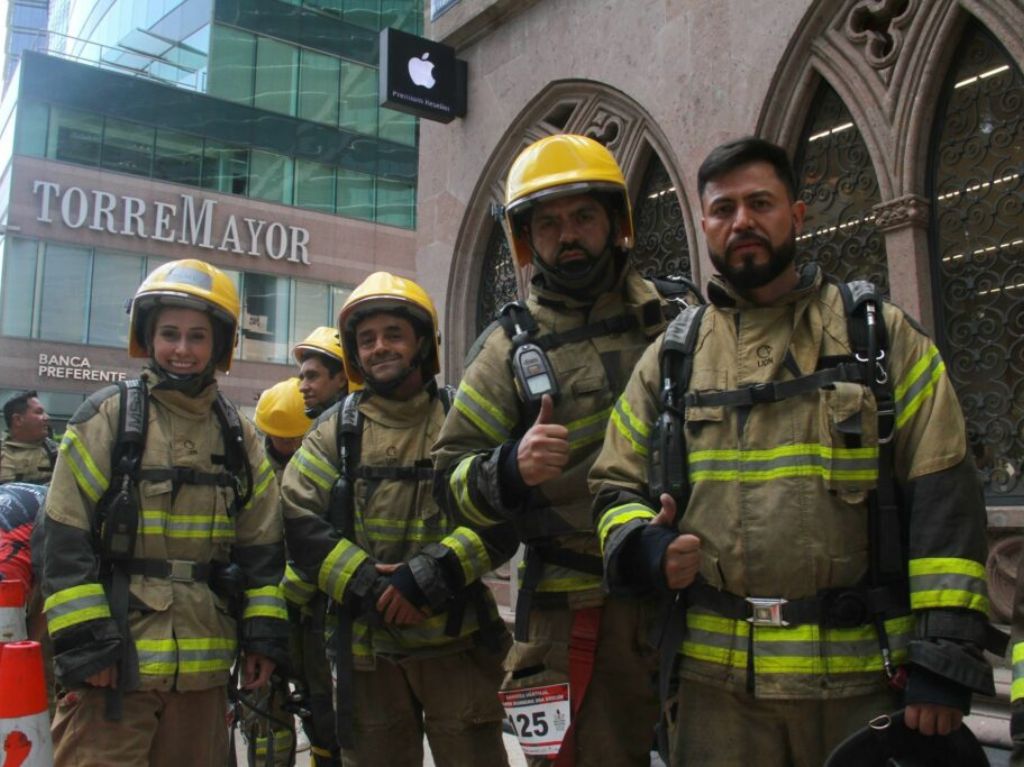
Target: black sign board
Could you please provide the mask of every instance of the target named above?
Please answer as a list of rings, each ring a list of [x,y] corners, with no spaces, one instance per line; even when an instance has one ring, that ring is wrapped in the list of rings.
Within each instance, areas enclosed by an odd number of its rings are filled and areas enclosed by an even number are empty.
[[[420,117],[446,123],[466,114],[466,62],[455,58],[454,48],[392,28],[385,28],[380,34],[379,90],[380,105]]]

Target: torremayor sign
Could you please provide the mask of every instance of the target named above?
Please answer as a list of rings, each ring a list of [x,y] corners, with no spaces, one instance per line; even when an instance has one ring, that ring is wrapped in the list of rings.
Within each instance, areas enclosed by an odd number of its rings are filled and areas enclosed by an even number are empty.
[[[55,182],[36,180],[33,185],[33,193],[38,196],[39,207],[36,221],[52,224],[57,216],[64,226],[73,229],[87,228],[92,231],[179,244],[255,257],[265,256],[273,260],[282,260],[309,265],[309,231],[304,228],[256,218],[215,215],[216,200],[200,198],[199,203],[192,194],[180,193],[180,203],[156,201],[149,203],[141,198],[74,186],[63,187]]]

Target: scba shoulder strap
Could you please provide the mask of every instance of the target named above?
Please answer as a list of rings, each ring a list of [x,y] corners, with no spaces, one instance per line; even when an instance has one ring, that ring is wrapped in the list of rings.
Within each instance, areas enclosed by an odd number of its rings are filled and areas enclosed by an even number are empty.
[[[882,300],[875,286],[866,280],[835,284],[842,295],[851,355],[820,358],[817,371],[786,381],[762,383],[725,391],[689,391],[697,340],[706,305],[686,307],[669,325],[664,335],[659,355],[662,385],[660,416],[651,434],[649,457],[650,489],[653,499],[667,491],[684,503],[688,494],[688,480],[685,475],[685,436],[683,425],[685,407],[717,406],[730,407],[750,407],[757,404],[781,401],[844,381],[859,383],[870,387],[875,395],[878,413],[879,441],[884,446],[891,442],[895,420],[894,395],[887,369],[888,338],[881,308]],[[893,480],[882,465],[893,463],[887,447],[880,451],[879,493],[886,496],[881,482]],[[891,495],[895,506],[894,487]]]
[[[433,463],[428,459],[420,460],[411,465],[401,466],[375,466],[363,465],[360,460],[362,435],[364,419],[358,405],[363,401],[366,391],[361,390],[347,395],[337,411],[336,446],[339,457],[339,470],[350,482],[356,479],[381,480],[387,479],[417,481],[434,479]],[[440,401],[445,415],[450,411],[455,395],[454,388],[447,386],[436,388],[434,393]]]

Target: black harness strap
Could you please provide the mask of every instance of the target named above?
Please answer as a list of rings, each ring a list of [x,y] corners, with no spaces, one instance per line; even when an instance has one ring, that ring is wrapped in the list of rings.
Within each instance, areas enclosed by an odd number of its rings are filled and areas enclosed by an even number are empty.
[[[110,541],[115,541],[117,550],[130,556],[134,548],[138,525],[138,508],[119,514],[113,519],[107,519],[108,507],[114,510],[114,505],[123,508],[124,499],[138,500],[134,490],[137,486],[136,475],[141,464],[148,418],[148,399],[144,382],[139,379],[118,382],[119,406],[118,428],[111,459],[111,478],[107,491],[97,504],[95,529],[106,555],[110,554]],[[120,721],[123,716],[123,692],[137,688],[139,683],[137,650],[131,636],[128,625],[130,572],[125,569],[126,559],[108,557],[102,563],[109,592],[108,600],[112,617],[123,640],[123,650],[118,667],[118,685],[107,689],[105,695],[105,718],[110,721]]]
[[[96,506],[94,533],[100,541],[104,576],[108,589],[111,614],[124,640],[125,651],[121,657],[118,669],[118,686],[107,690],[105,717],[111,721],[120,721],[123,713],[123,691],[136,689],[139,684],[137,651],[128,628],[129,594],[130,576],[139,575],[191,582],[208,581],[212,574],[212,565],[208,563],[139,559],[133,557],[140,515],[137,488],[140,481],[172,481],[172,502],[182,484],[234,487],[235,493],[235,510],[242,508],[251,497],[253,482],[252,470],[245,451],[241,422],[236,409],[219,393],[213,409],[221,425],[225,446],[225,471],[217,473],[202,472],[181,467],[142,470],[142,459],[147,437],[149,404],[146,383],[140,378],[117,383],[119,400],[118,428],[111,455],[111,479],[107,490]],[[247,480],[243,489],[237,475],[245,473]]]
[[[683,401],[686,406],[720,406],[736,408],[780,401],[821,389],[839,382],[866,383],[864,365],[855,361],[840,363],[834,367],[817,371],[788,381],[773,381],[754,384],[731,390],[719,392],[690,392],[685,395]]]

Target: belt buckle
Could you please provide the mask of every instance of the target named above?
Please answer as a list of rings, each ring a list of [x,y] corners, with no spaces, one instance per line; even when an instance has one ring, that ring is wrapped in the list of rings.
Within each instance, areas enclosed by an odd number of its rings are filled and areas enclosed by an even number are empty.
[[[756,626],[764,626],[783,627],[791,625],[782,618],[782,606],[789,601],[784,598],[769,598],[748,597],[744,599],[751,605],[752,615],[745,620]]]
[[[169,581],[190,583],[195,580],[194,576],[196,562],[185,560],[167,560],[170,567],[170,571],[168,577]]]

